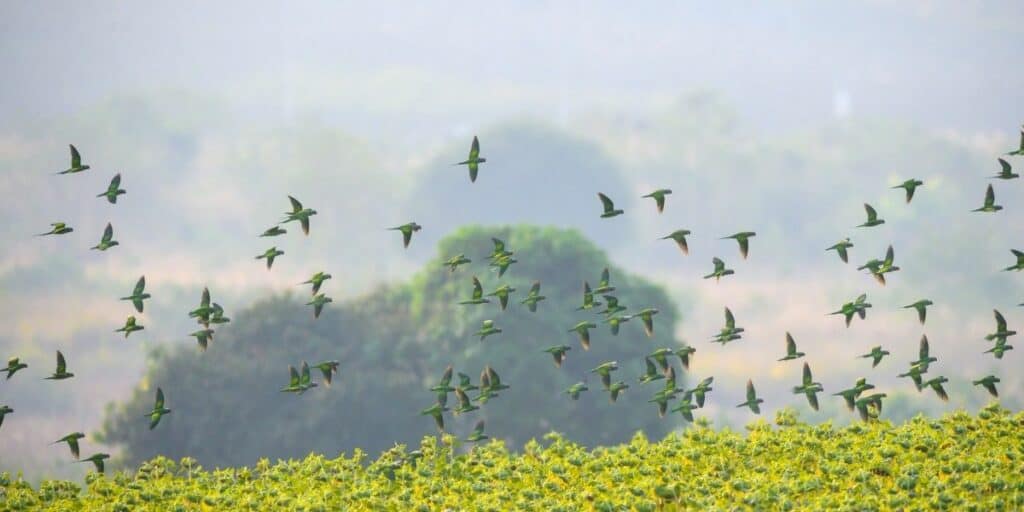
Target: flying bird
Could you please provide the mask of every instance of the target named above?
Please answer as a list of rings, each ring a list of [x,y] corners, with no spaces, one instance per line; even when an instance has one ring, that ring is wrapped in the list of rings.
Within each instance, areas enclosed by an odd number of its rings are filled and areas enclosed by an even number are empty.
[[[442,433],[444,432],[444,423],[442,413],[448,409],[439,403],[432,404],[432,406],[422,410],[420,414],[423,415],[429,415],[433,417],[438,430]]]
[[[923,181],[915,179],[908,179],[902,183],[890,188],[897,189],[901,188],[905,190],[905,201],[908,205],[910,203],[914,195],[916,188],[923,185],[925,183]]]
[[[327,280],[331,279],[332,275],[323,271],[319,271],[314,274],[307,280],[298,285],[304,285],[308,284],[312,285],[312,294],[315,295],[318,293],[323,283]]]
[[[106,226],[100,242],[95,246],[90,249],[96,250],[105,251],[110,248],[119,245],[119,242],[113,240],[113,231],[111,223],[108,222]]]
[[[27,363],[22,363],[18,357],[14,357],[9,359],[6,368],[0,368],[0,371],[7,371],[6,379],[10,380],[9,379],[17,372],[28,367]]]
[[[271,228],[269,228],[262,233],[259,237],[273,237],[285,234],[288,232],[279,226],[274,226]]]
[[[609,396],[610,402],[615,403],[620,393],[625,390],[629,388],[629,385],[622,381],[618,381],[608,386],[607,391],[609,392]]]
[[[126,190],[120,188],[121,176],[118,172],[111,180],[106,191],[99,194],[95,197],[106,197],[109,203],[116,204],[118,195],[126,194]]]
[[[884,393],[877,393],[858,399],[855,403],[860,416],[863,421],[868,421],[872,419],[876,419],[881,414],[882,406],[882,399],[888,396]]]
[[[74,459],[78,460],[80,456],[80,453],[78,440],[86,437],[84,433],[80,432],[73,432],[55,441],[50,444],[56,444],[64,442],[68,444],[71,453]]]
[[[664,237],[660,238],[662,240],[673,239],[683,254],[688,254],[688,245],[686,237],[691,234],[691,230],[679,229]]]
[[[85,459],[80,460],[75,462],[91,462],[95,465],[96,472],[100,473],[104,473],[105,466],[103,461],[111,457],[110,455],[105,453],[97,453]]]
[[[621,316],[623,315],[614,315],[616,316],[611,316],[605,319],[604,322],[609,324],[610,326],[611,333],[617,337],[621,324],[630,320],[634,316],[630,315]]]
[[[743,259],[747,259],[749,250],[749,239],[757,235],[755,232],[740,232],[720,239],[734,239],[738,242],[740,253]]]
[[[602,193],[598,193],[598,196],[602,203],[603,207],[603,212],[600,217],[603,218],[608,218],[623,214],[625,212],[620,209],[615,209],[613,201],[607,196]]]
[[[149,430],[151,430],[155,428],[163,416],[172,412],[172,411],[164,407],[165,402],[164,395],[161,388],[158,387],[156,394],[155,402],[152,410],[144,416],[150,418]]]
[[[477,176],[480,163],[486,163],[486,158],[479,157],[480,147],[477,136],[474,136],[471,146],[469,154],[467,159],[454,165],[467,165],[471,182],[471,183],[475,182]]]
[[[63,222],[56,222],[49,224],[53,227],[49,232],[37,234],[34,236],[61,235],[73,232],[73,228],[69,227]]]
[[[881,346],[874,346],[869,353],[858,356],[861,358],[872,358],[872,368],[875,368],[885,356],[890,355],[890,352],[886,350],[883,350]]]
[[[81,164],[81,155],[74,145],[69,144],[70,154],[70,167],[63,171],[56,173],[59,174],[63,174],[78,173],[90,169],[90,166]]]
[[[919,320],[922,325],[925,324],[926,319],[927,307],[933,305],[932,301],[928,299],[922,299],[902,307],[905,309],[914,308],[918,314]]]
[[[443,265],[448,267],[450,272],[454,272],[458,266],[465,264],[471,263],[470,259],[466,258],[464,254],[460,254],[449,258],[445,261]]]
[[[141,324],[137,324],[136,318],[133,316],[129,316],[126,320],[125,325],[120,328],[115,330],[114,332],[124,332],[126,338],[133,332],[145,329]]]
[[[1019,271],[1024,270],[1024,252],[1016,249],[1011,249],[1011,253],[1016,257],[1016,263],[1003,269],[1005,271]]]
[[[1002,205],[996,205],[995,200],[994,189],[990,183],[987,188],[983,206],[971,211],[974,212],[986,212],[993,213],[1003,209]]]
[[[489,438],[483,433],[485,426],[485,421],[481,418],[476,424],[473,431],[465,440],[467,442],[479,442]]]
[[[582,392],[589,390],[584,381],[580,381],[572,385],[563,392],[569,395],[572,400],[577,400]]]
[[[288,197],[292,206],[292,212],[285,212],[286,217],[280,222],[285,223],[295,221],[299,222],[305,235],[309,236],[310,222],[310,217],[317,214],[317,211],[309,208],[304,208],[301,202],[289,195]]]
[[[713,336],[712,341],[721,343],[723,346],[730,341],[741,339],[741,334],[745,329],[741,327],[736,327],[736,322],[733,314],[727,306],[724,310],[725,312],[725,325],[717,335]]]
[[[597,286],[593,291],[596,294],[607,294],[611,292],[615,291],[615,287],[610,285],[610,269],[606,266],[602,271],[600,279]]]
[[[511,265],[518,262],[518,260],[513,258],[510,256],[503,256],[495,259],[489,264],[490,267],[494,267],[498,272],[498,278],[501,278],[503,275]]]
[[[551,354],[554,360],[556,367],[561,367],[564,360],[568,351],[571,350],[571,347],[567,345],[559,345],[546,348],[544,352]]]
[[[473,291],[470,299],[459,302],[460,305],[471,305],[489,303],[489,299],[483,298],[483,292],[481,283],[476,276],[473,276]]]
[[[324,293],[320,293],[315,295],[310,302],[307,302],[306,305],[312,305],[314,308],[314,318],[318,319],[324,307],[328,303],[333,302],[333,298],[327,297]]]
[[[198,330],[190,334],[189,336],[195,337],[200,348],[204,352],[207,350],[209,342],[213,340],[214,330],[207,328]]]
[[[582,321],[572,328],[567,331],[570,332],[574,332],[578,333],[581,345],[585,351],[590,349],[590,338],[589,329],[597,328],[597,325],[591,322],[586,321]]]
[[[600,314],[603,314],[606,318],[626,310],[627,308],[619,304],[617,297],[609,295],[604,295],[603,297],[606,302],[606,306],[605,310],[601,311]]]
[[[481,328],[473,335],[479,335],[481,342],[488,336],[502,332],[502,329],[495,327],[493,320],[483,320]]]
[[[849,237],[844,239],[826,249],[826,251],[832,250],[836,251],[840,258],[844,263],[848,263],[848,249],[854,246],[850,241]]]
[[[794,360],[804,356],[806,353],[797,351],[797,349],[795,341],[789,332],[786,332],[785,338],[786,354],[783,358],[778,359],[778,361],[783,361]]]
[[[644,358],[645,367],[644,374],[643,372],[637,381],[643,384],[666,378],[663,373],[658,371],[658,368],[649,356]]]
[[[1012,168],[1010,164],[1005,160],[1001,158],[998,158],[998,161],[1001,167],[1000,173],[995,175],[991,176],[992,179],[1001,179],[1006,180],[1019,178],[1019,174],[1012,172]]]
[[[520,301],[520,303],[527,306],[530,312],[536,312],[538,302],[546,299],[545,296],[540,295],[540,291],[541,285],[540,281],[535,281],[532,285],[527,297]]]
[[[699,408],[703,408],[704,406],[706,394],[712,390],[711,384],[713,383],[714,377],[709,377],[702,380],[696,387],[691,390],[694,398]]]
[[[714,268],[713,272],[702,277],[706,279],[713,277],[715,278],[717,283],[721,277],[734,274],[734,271],[725,267],[724,261],[717,257],[713,257],[713,262]]]
[[[737,405],[736,408],[747,407],[756,414],[760,414],[760,409],[759,404],[763,403],[763,399],[757,398],[755,389],[752,380],[748,380],[746,391],[746,401]]]
[[[643,325],[645,334],[649,337],[652,337],[654,332],[653,323],[653,316],[659,313],[659,310],[654,308],[647,308],[641,310],[633,316],[641,318]]]
[[[137,312],[142,313],[144,308],[143,300],[151,298],[150,294],[144,292],[146,284],[145,280],[145,276],[141,276],[136,283],[131,295],[125,297],[121,297],[120,300],[130,300],[137,311]]]
[[[331,387],[333,375],[337,373],[340,364],[339,361],[333,360],[323,361],[316,364],[311,367],[320,370],[323,376],[326,386]]]
[[[597,373],[601,378],[602,384],[606,390],[611,386],[611,372],[612,372],[618,369],[618,365],[617,361],[607,361],[590,370],[590,373]]]
[[[972,381],[972,384],[976,386],[980,385],[984,387],[994,398],[998,398],[998,393],[995,384],[1001,381],[999,378],[993,375],[989,375],[979,380]]]
[[[61,380],[74,377],[74,374],[67,372],[66,363],[65,358],[59,349],[56,353],[56,368],[54,373],[50,377],[46,377],[45,380]]]
[[[1000,340],[1004,341],[1009,337],[1015,335],[1017,331],[1008,330],[1007,323],[1002,314],[997,310],[993,310],[997,328],[996,331],[985,336],[986,341]]]
[[[1024,156],[1024,128],[1022,128],[1021,133],[1021,137],[1018,149],[1006,153],[1006,155],[1011,156]]]
[[[855,227],[871,227],[886,223],[883,219],[879,219],[876,210],[869,204],[865,203],[864,207],[867,217],[866,222]]]
[[[865,391],[876,388],[873,384],[867,383],[866,378],[859,378],[853,387],[833,394],[832,396],[840,396],[844,398],[847,407],[851,412],[855,411],[857,398]]]
[[[854,300],[855,301],[844,303],[839,310],[829,313],[829,315],[843,315],[845,320],[846,327],[849,327],[854,315],[859,316],[862,320],[866,318],[866,309],[872,307],[872,304],[866,302],[867,296],[866,294],[862,294]]]
[[[948,382],[947,378],[943,376],[938,377],[934,378],[927,381],[922,385],[930,387],[934,390],[941,400],[948,402],[949,398],[948,395],[942,385],[944,383]]]
[[[506,284],[499,287],[492,292],[486,295],[489,296],[496,296],[499,300],[500,308],[504,311],[507,307],[508,302],[510,294],[516,290],[510,286],[511,285]]]
[[[670,194],[673,192],[669,189],[659,189],[647,194],[642,196],[642,198],[652,198],[655,200],[658,213],[662,213],[664,208],[665,202],[665,196]]]
[[[270,270],[275,259],[278,256],[285,254],[284,251],[278,250],[276,246],[268,249],[263,253],[255,257],[256,260],[262,259],[266,259],[266,265],[268,270]]]
[[[915,361],[911,361],[910,364],[920,366],[922,373],[927,372],[931,363],[937,361],[936,357],[930,355],[929,341],[926,335],[923,334],[919,342],[919,358]]]
[[[401,232],[403,236],[403,247],[406,248],[409,246],[413,233],[421,230],[422,226],[421,226],[415,222],[411,222],[397,227],[388,228],[388,230],[397,230]]]
[[[588,310],[601,305],[603,303],[594,301],[594,294],[590,287],[589,282],[584,282],[583,297],[583,302],[581,306],[576,309],[579,310]]]
[[[4,406],[0,406],[0,426],[2,426],[5,416],[14,412],[14,409],[7,405],[2,405]]]
[[[824,391],[821,384],[813,381],[812,373],[807,362],[803,364],[802,384],[793,388],[793,394],[805,394],[811,408],[816,411],[820,410],[816,393]]]
[[[479,407],[473,404],[465,390],[457,386],[454,390],[459,404],[453,411],[456,415],[458,415],[480,409]]]

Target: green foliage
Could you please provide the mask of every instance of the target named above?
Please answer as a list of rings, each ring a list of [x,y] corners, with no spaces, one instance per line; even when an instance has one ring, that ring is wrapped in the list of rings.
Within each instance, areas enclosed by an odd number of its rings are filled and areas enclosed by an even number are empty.
[[[439,254],[406,284],[383,289],[349,303],[328,306],[318,321],[296,297],[276,297],[238,314],[230,326],[218,330],[206,354],[191,345],[153,356],[143,381],[130,400],[113,408],[106,418],[102,439],[124,447],[123,461],[133,465],[160,454],[175,458],[194,456],[213,466],[253,464],[259,457],[288,458],[360,448],[374,454],[398,443],[412,443],[434,430],[433,420],[417,413],[436,399],[429,390],[449,363],[476,381],[482,368],[489,363],[511,387],[473,413],[459,417],[445,416],[447,430],[464,437],[478,418],[487,419],[488,433],[515,446],[557,428],[586,445],[621,443],[638,429],[658,438],[680,423],[675,416],[659,420],[656,407],[646,401],[657,390],[636,384],[643,356],[658,347],[676,345],[673,338],[677,317],[674,306],[663,290],[608,263],[606,255],[576,231],[520,226],[463,228],[441,241]],[[632,313],[646,307],[658,308],[653,339],[645,337],[640,320],[624,323],[618,336],[612,336],[595,311],[577,311],[584,279],[596,283],[604,266],[610,266],[615,294]],[[287,365],[335,358],[342,363],[332,389],[322,386],[301,396],[284,395],[277,390],[287,382]],[[574,402],[561,392],[574,382],[591,376],[587,370],[608,359],[621,361],[616,377],[632,384],[615,405],[610,403],[597,378],[589,379],[591,389]],[[478,306],[456,305],[471,294],[473,274],[481,279],[486,294],[502,283],[516,288],[506,311],[501,311],[496,302]],[[518,258],[501,280],[486,264],[493,247],[491,237],[501,237]],[[152,432],[142,415],[151,408],[155,386],[162,386],[172,413]],[[585,353],[568,329],[585,318],[600,324],[592,333],[592,349]],[[547,297],[532,314],[520,303],[535,279],[542,282],[541,293]],[[560,343],[573,346],[562,368],[557,368],[543,349]],[[483,319],[493,319],[503,332],[482,342],[473,335]],[[441,263],[458,252],[474,260],[451,274]],[[325,289],[345,283],[339,274]]]
[[[497,440],[458,455],[453,438],[425,437],[414,453],[399,444],[367,464],[362,450],[331,460],[319,455],[272,464],[264,457],[253,467],[206,470],[187,457],[178,463],[162,456],[144,463],[135,474],[91,475],[82,494],[74,483],[45,481],[36,492],[22,480],[0,474],[0,496],[9,510],[196,510],[200,509],[289,510],[695,510],[747,508],[759,510],[868,510],[893,509],[962,510],[1003,510],[1024,508],[1024,412],[1014,415],[994,404],[973,417],[960,411],[937,420],[918,417],[898,427],[886,422],[854,425],[843,429],[795,423],[774,431],[763,421],[749,427],[746,438],[732,431],[692,428],[652,444],[639,432],[629,443],[590,451],[558,434],[544,436],[546,446],[532,439],[517,456]]]

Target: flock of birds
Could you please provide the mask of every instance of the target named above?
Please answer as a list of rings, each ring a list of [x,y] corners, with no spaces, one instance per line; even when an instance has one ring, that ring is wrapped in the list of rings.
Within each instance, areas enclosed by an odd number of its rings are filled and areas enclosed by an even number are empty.
[[[713,377],[704,378],[693,389],[678,388],[672,358],[678,358],[686,371],[697,348],[685,345],[678,348],[660,348],[643,357],[644,372],[637,381],[642,385],[664,379],[663,386],[647,401],[658,405],[659,416],[664,417],[672,400],[680,400],[670,411],[679,413],[687,422],[694,422],[693,410],[704,407],[707,394],[712,390]],[[436,401],[420,413],[433,418],[439,431],[444,432],[444,413],[464,414],[475,410],[510,387],[489,364],[481,371],[477,385],[466,373],[457,372],[458,382],[453,386],[453,367],[448,365],[437,384],[428,389],[436,395]],[[613,294],[609,269],[605,267],[595,289],[585,280],[579,312],[606,308],[598,312],[615,336],[623,323],[638,317],[648,338],[653,336],[655,308],[644,308],[631,315]],[[198,307],[187,313],[203,328],[191,333],[204,353],[215,335],[212,326],[230,322],[222,306],[211,300],[209,289],[204,287]],[[852,387],[832,394],[843,398],[849,411],[856,410],[865,422],[879,416],[886,393],[863,394],[876,387],[860,377]],[[938,360],[930,354],[927,335],[921,335],[919,356],[900,377],[910,378],[918,391],[929,387],[943,400],[949,400],[943,385],[949,380],[942,375],[925,379],[930,364]],[[311,378],[311,367],[321,371],[324,385],[329,386],[341,363],[327,359],[311,366],[304,360],[298,369],[289,364],[289,383],[279,391],[301,394],[319,385]],[[288,233],[281,225],[297,221],[305,235],[309,236],[310,218],[318,213],[290,195],[291,208],[280,222],[258,236],[275,237]],[[459,305],[479,305],[491,303],[486,297],[495,297],[504,312],[515,289],[505,283],[486,295],[478,278],[474,276],[471,296]],[[606,361],[589,371],[598,375],[611,403],[630,385],[611,376],[619,369],[618,361]],[[1004,316],[995,309],[996,330],[984,337],[995,344],[986,352],[999,359],[1012,348],[1006,341],[1017,332],[1008,329]],[[856,269],[870,273],[881,285],[886,285],[886,274],[899,271],[891,244],[883,259],[871,259]],[[822,384],[815,382],[809,364],[804,361],[801,384],[793,387],[793,394],[803,394],[814,411],[819,409],[817,394],[824,391]],[[322,284],[333,276],[320,270],[299,285],[311,285],[313,314],[315,320],[332,299],[320,291]],[[110,455],[100,452],[80,460],[79,442],[86,434],[74,431],[53,443],[66,443],[77,462],[92,462],[101,474]],[[493,252],[487,257],[500,278],[517,261],[501,239],[493,238]],[[843,316],[847,328],[855,317],[865,320],[870,303],[864,293],[829,314]],[[725,345],[741,339],[744,328],[738,326],[734,314],[725,307],[725,325],[710,340]],[[154,407],[143,415],[153,430],[171,410],[166,407],[163,390],[157,386]],[[454,165],[467,165],[471,184],[476,181],[481,163],[479,139],[474,136],[467,159]],[[129,295],[121,298],[142,314],[145,300],[151,298],[142,275]],[[567,331],[576,334],[584,351],[591,348],[590,330],[599,327],[593,321],[582,320]],[[114,204],[127,191],[121,188],[121,174],[114,175],[107,189],[96,196]],[[745,401],[737,405],[758,414],[763,400],[758,397],[752,380],[747,380]],[[540,294],[541,283],[537,280],[520,303],[534,313],[545,297]],[[56,351],[56,369],[46,380],[63,380],[74,378],[61,351]],[[722,238],[736,240],[741,257],[747,260],[754,231],[744,231]],[[56,174],[75,174],[90,170],[75,147],[70,145],[71,167]],[[717,280],[735,274],[720,257],[713,257],[713,271],[703,277]],[[109,221],[98,244],[90,249],[104,251],[119,245]],[[624,214],[605,193],[597,193],[602,206],[601,219]],[[791,334],[785,333],[785,354],[779,362],[804,358]],[[661,239],[672,239],[684,255],[689,253],[687,237],[692,231],[679,229]],[[973,212],[999,212],[992,184],[986,190],[983,205]],[[400,231],[406,248],[421,225],[411,222],[388,229]],[[559,369],[571,347],[563,344],[545,348]],[[482,341],[503,331],[491,320],[484,320],[476,333]],[[907,205],[924,181],[910,179],[892,188],[904,190]],[[659,189],[641,197],[653,199],[659,214],[663,212],[670,189]],[[846,237],[825,251],[836,251],[843,264],[849,262],[850,239]],[[885,223],[871,205],[864,204],[867,220],[857,228],[869,228]],[[915,310],[922,326],[932,300],[922,299],[903,307]],[[971,382],[998,398],[995,374]],[[8,380],[29,365],[13,356],[3,370]],[[871,359],[873,369],[890,353],[878,345],[860,357]],[[1019,178],[1005,158],[998,159],[1002,171],[990,178],[1009,180]],[[563,391],[574,401],[589,389],[584,378]],[[268,271],[283,251],[274,246],[254,258],[265,260]],[[144,328],[132,314],[128,316],[123,327],[114,330],[129,335]],[[63,235],[74,231],[66,222],[53,222],[50,231],[36,236]],[[461,253],[447,259],[444,263],[451,273],[471,260]],[[465,441],[473,443],[487,439],[482,418]],[[1003,270],[1024,271],[1024,252],[1014,249],[1015,263]],[[1008,152],[1007,156],[1024,156],[1024,128],[1018,149]],[[15,410],[4,404],[0,408],[0,422]],[[449,393],[454,393],[458,404],[453,410],[447,407]]]

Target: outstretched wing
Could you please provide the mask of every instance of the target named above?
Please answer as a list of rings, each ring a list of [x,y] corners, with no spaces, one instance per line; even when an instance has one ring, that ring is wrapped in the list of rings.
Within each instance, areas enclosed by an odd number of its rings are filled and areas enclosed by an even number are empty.
[[[865,202],[864,206],[867,216],[868,223],[877,220],[877,213],[875,209],[871,206]]]
[[[289,195],[288,197],[291,203],[293,211],[293,213],[297,213],[304,209],[303,208],[302,204],[298,200],[293,197]]]
[[[81,167],[81,157],[78,151],[74,145],[69,144],[70,151],[71,157],[71,168],[77,168]]]
[[[474,161],[478,159],[480,151],[480,147],[479,142],[477,136],[474,136],[469,154],[469,160]]]
[[[607,196],[599,192],[598,195],[603,205],[604,213],[611,213],[614,209],[614,204],[612,200]]]
[[[156,399],[154,407],[154,410],[160,410],[164,408],[165,399],[162,389],[158,387],[156,394]]]
[[[133,290],[133,295],[140,295],[144,292],[145,286],[145,278],[143,275],[137,282]]]

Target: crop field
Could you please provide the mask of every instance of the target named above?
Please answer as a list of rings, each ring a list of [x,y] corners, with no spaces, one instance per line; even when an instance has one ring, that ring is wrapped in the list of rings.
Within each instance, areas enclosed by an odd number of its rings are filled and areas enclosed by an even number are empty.
[[[371,462],[362,451],[332,459],[316,454],[301,460],[271,462],[265,459],[251,468],[204,469],[188,458],[176,462],[162,457],[149,461],[133,473],[89,474],[84,488],[66,481],[45,481],[36,489],[7,473],[0,477],[0,507],[4,510],[304,510],[537,510],[560,511],[587,510],[877,510],[900,509],[945,510],[1019,510],[1024,508],[1024,417],[991,404],[974,416],[959,411],[937,420],[919,417],[897,427],[885,421],[855,424],[838,430],[827,423],[815,426],[799,423],[780,412],[774,426],[762,421],[748,425],[746,433],[712,429],[704,423],[652,443],[639,434],[628,444],[589,451],[555,433],[528,443],[522,453],[511,453],[497,439],[465,450],[451,437],[426,437],[415,451],[399,445]]]

